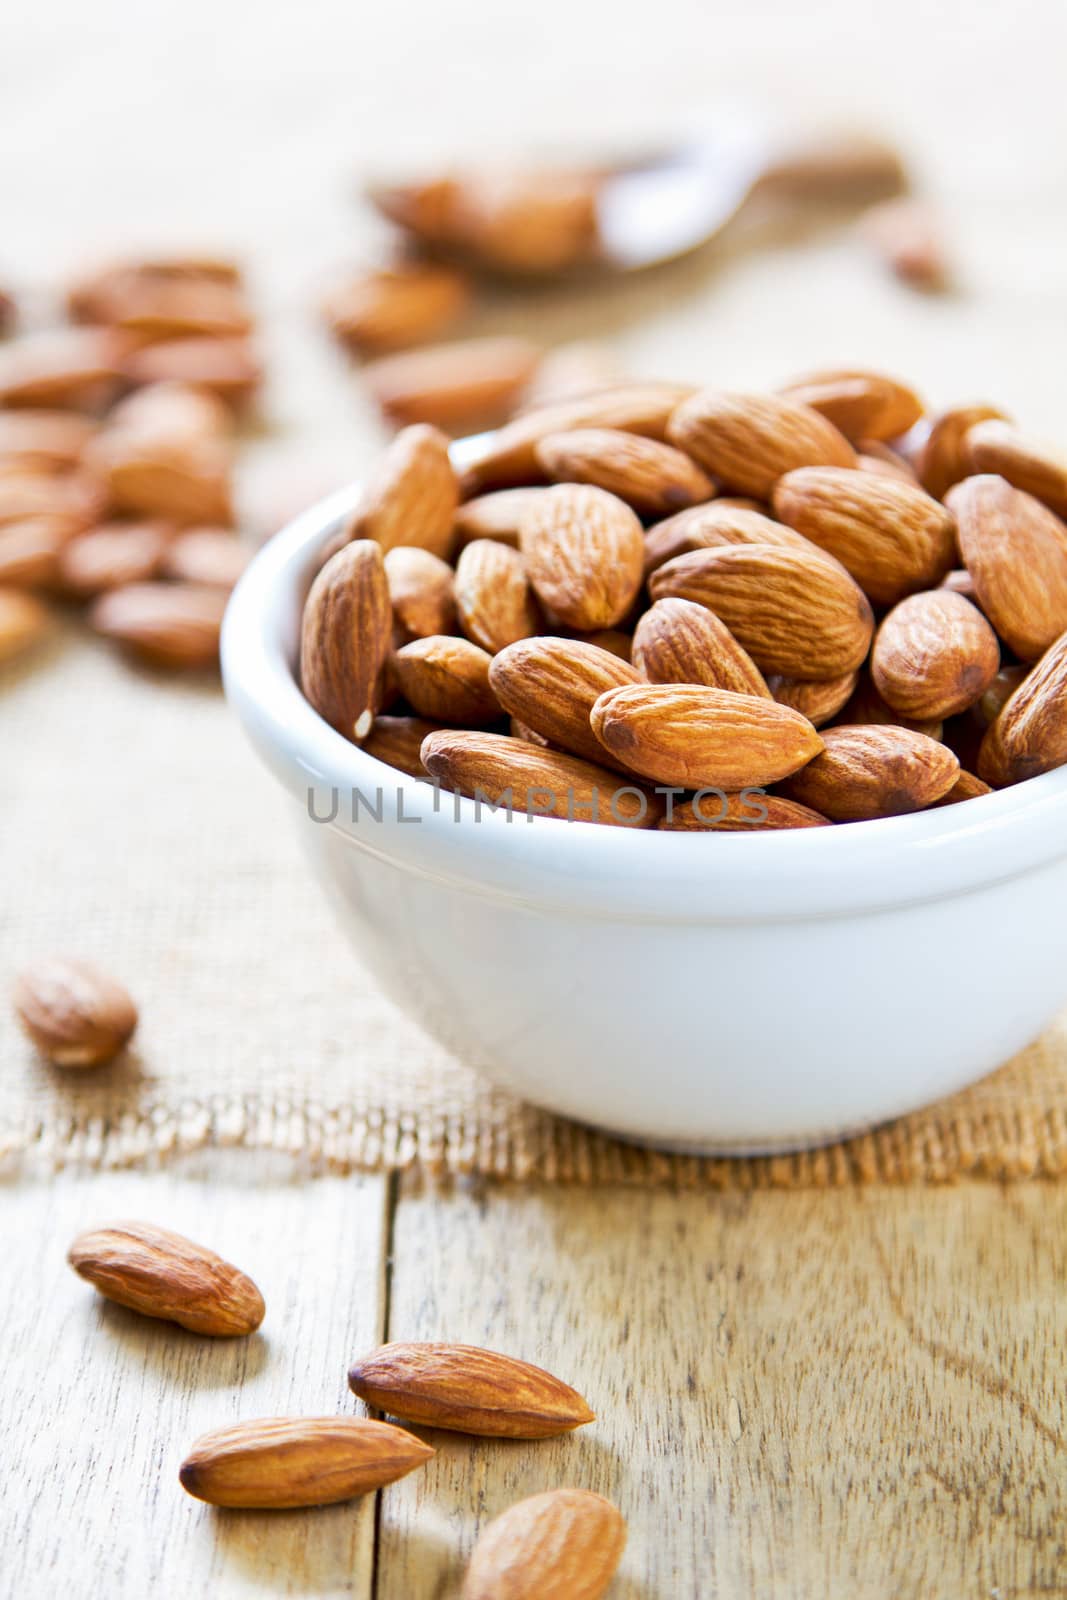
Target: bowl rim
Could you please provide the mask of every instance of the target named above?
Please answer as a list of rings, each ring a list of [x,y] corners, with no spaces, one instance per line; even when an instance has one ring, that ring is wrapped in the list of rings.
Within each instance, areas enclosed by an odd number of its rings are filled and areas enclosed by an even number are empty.
[[[301,607],[321,549],[354,508],[361,486],[354,482],[300,514],[262,547],[237,583],[224,620],[221,655],[226,696],[260,755],[318,822],[338,796],[386,794],[381,818],[340,813],[324,825],[407,870],[537,908],[675,922],[817,917],[899,907],[974,891],[1035,870],[1067,854],[1067,767],[953,807],[823,829],[697,834],[600,826],[497,812],[449,794],[443,806],[431,786],[388,767],[334,731],[303,697],[295,673]],[[454,443],[452,457],[461,468],[487,447],[488,435]]]

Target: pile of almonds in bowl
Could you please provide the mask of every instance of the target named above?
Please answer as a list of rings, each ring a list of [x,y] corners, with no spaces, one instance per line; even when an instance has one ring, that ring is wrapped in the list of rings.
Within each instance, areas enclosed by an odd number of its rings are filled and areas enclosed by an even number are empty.
[[[993,406],[968,406],[929,416],[911,388],[876,372],[828,370],[762,395],[637,382],[525,412],[480,443],[460,474],[442,434],[423,424],[400,432],[329,550],[304,604],[300,669],[305,696],[332,728],[393,768],[494,806],[579,821],[686,831],[763,831],[863,821],[969,801],[1067,763],[1067,460],[1025,436]]]

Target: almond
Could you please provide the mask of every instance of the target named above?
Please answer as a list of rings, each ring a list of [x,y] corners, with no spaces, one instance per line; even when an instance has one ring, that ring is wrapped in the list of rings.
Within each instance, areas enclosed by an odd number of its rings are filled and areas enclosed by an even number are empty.
[[[158,382],[134,391],[112,408],[107,420],[108,433],[118,430],[141,439],[169,443],[209,439],[224,440],[233,433],[233,415],[217,395],[190,385],[176,382]]]
[[[124,646],[131,654],[148,663],[169,668],[198,669],[217,664],[222,620],[228,596],[222,591],[200,585],[144,582],[113,589],[95,602],[88,619],[94,630]]]
[[[549,816],[574,822],[639,827],[655,827],[663,813],[662,802],[637,783],[629,783],[618,773],[568,755],[541,748],[525,740],[497,734],[462,731],[443,731],[430,735],[422,746],[422,762],[427,771],[447,788],[497,808],[531,816]]]
[[[113,1058],[125,1046],[137,1026],[137,1011],[126,989],[117,981],[90,963],[57,956],[42,960],[19,974],[14,991],[14,1005],[20,1023],[39,1050],[57,1065],[68,1067],[97,1066]]]
[[[860,470],[899,479],[914,484],[918,481],[911,465],[895,450],[877,439],[862,439],[857,442],[857,465]]]
[[[27,409],[0,413],[0,461],[15,462],[32,470],[51,471],[70,468],[79,464],[84,450],[95,432],[96,424],[92,419],[71,412]]]
[[[919,733],[896,725],[834,727],[823,731],[825,750],[784,785],[788,797],[817,811],[837,823],[895,816],[924,809],[943,797],[954,786],[960,771],[959,761],[947,747]]]
[[[106,495],[98,479],[89,473],[78,470],[63,472],[30,471],[13,467],[0,472],[0,526],[33,518],[46,517],[65,520],[72,534],[87,529],[102,516],[107,504]]]
[[[248,339],[191,337],[158,342],[126,353],[121,363],[122,376],[134,386],[166,382],[186,384],[205,389],[236,410],[244,409],[254,397],[262,382],[262,366]]]
[[[973,604],[978,605],[977,594],[971,574],[964,567],[951,570],[942,581],[941,588],[956,593],[962,596]]]
[[[0,584],[28,588],[52,586],[58,578],[61,557],[64,547],[79,531],[65,515],[40,515],[0,525]]]
[[[996,720],[1004,706],[1028,675],[1032,667],[1023,663],[1000,668],[975,709],[987,727]]]
[[[122,341],[108,329],[66,329],[31,335],[0,350],[0,407],[36,407],[82,410],[99,409],[113,397],[121,379]]]
[[[943,728],[942,719],[912,719],[890,707],[882,698],[872,680],[868,670],[864,669],[859,675],[856,688],[837,718],[838,722],[847,725],[888,724],[905,727],[936,740],[941,739]]]
[[[526,412],[503,427],[488,442],[484,453],[467,469],[463,481],[466,495],[478,495],[486,490],[536,483],[543,477],[536,458],[536,445],[549,434],[590,427],[608,428],[664,440],[669,419],[682,401],[693,392],[691,387],[660,383],[632,383],[591,395]]]
[[[780,477],[794,469],[809,466],[855,467],[856,455],[849,443],[831,423],[808,407],[782,397],[731,393],[706,389],[689,398],[672,416],[668,430],[669,439],[690,455],[725,489],[767,501]]]
[[[471,297],[470,279],[453,268],[427,262],[411,261],[351,278],[330,293],[323,310],[335,337],[358,353],[376,355],[418,345],[434,337],[463,313]]]
[[[241,287],[242,271],[234,261],[220,257],[176,256],[170,257],[155,257],[112,262],[83,273],[70,284],[67,293],[67,308],[72,320],[80,322],[114,323],[130,295],[140,290],[181,285],[219,285],[234,290]]]
[[[790,548],[764,545],[742,545],[703,550],[676,557],[653,573],[649,584],[653,599],[672,597],[692,600],[714,611],[762,670],[793,677],[828,680],[856,669],[865,660],[873,632],[873,614],[866,597],[845,571],[818,556]]]
[[[575,1489],[557,1489],[529,1497],[512,1506],[484,1529],[476,1543],[464,1581],[461,1600],[598,1600],[605,1595],[621,1559],[626,1540],[626,1525],[614,1504],[592,1492]]]
[[[768,698],[687,684],[630,685],[606,692],[595,703],[590,718],[595,735],[613,757],[641,775],[663,784],[736,790],[776,782],[799,769],[823,749],[822,740],[805,718]]]
[[[198,523],[233,524],[234,513],[230,487],[231,457],[227,446],[215,438],[167,440],[119,427],[103,431],[87,451],[88,464],[106,481],[113,509],[137,517],[160,517],[186,526]]]
[[[58,584],[68,595],[87,598],[118,587],[151,579],[160,568],[171,531],[169,524],[160,522],[106,523],[66,544],[60,552],[57,573]]]
[[[988,420],[1009,421],[1003,412],[989,405],[978,404],[953,408],[935,416],[915,452],[913,463],[920,483],[935,499],[942,499],[953,485],[971,473],[965,453],[964,442],[971,429],[978,423]]]
[[[575,639],[607,651],[626,663],[630,663],[632,656],[633,636],[621,629],[598,629],[585,632],[578,630],[564,629],[561,636]]]
[[[49,615],[36,599],[15,589],[0,588],[0,666],[31,650],[47,635],[52,625]]]
[[[603,764],[606,752],[591,730],[589,716],[595,701],[608,689],[640,681],[638,672],[616,655],[588,642],[554,637],[539,637],[517,642],[498,652],[488,672],[495,695],[506,711],[549,742],[586,759]]]
[[[587,428],[549,434],[538,442],[535,453],[541,469],[556,482],[590,484],[616,494],[642,516],[663,517],[673,511],[711,500],[716,486],[688,456],[673,446],[619,430]]]
[[[332,556],[315,578],[304,607],[301,642],[300,671],[304,694],[322,717],[342,736],[360,743],[368,734],[381,701],[383,671],[391,648],[392,611],[381,548],[369,539],[356,539]]]
[[[817,547],[792,529],[749,506],[719,501],[683,511],[648,529],[645,536],[645,571],[647,575],[676,556],[698,550],[733,544],[775,544],[817,553]]]
[[[1053,448],[1028,439],[1009,423],[1001,420],[985,420],[972,425],[963,436],[962,449],[969,472],[977,475],[994,473],[1007,480],[1012,486],[1033,496],[1062,518],[1067,518],[1067,457]]]
[[[384,562],[395,623],[406,641],[435,634],[450,634],[456,630],[456,611],[453,570],[446,562],[426,548],[397,545],[387,551]]]
[[[239,288],[232,284],[197,278],[157,278],[141,277],[130,284],[112,311],[111,325],[136,336],[139,344],[195,336],[218,338],[244,336],[252,330],[252,318]]]
[[[268,1418],[234,1424],[205,1434],[196,1441],[180,1467],[179,1476],[183,1488],[194,1497],[216,1506],[251,1509],[287,1509],[332,1504],[370,1493],[408,1474],[434,1456],[433,1448],[400,1428],[376,1420],[336,1417]]]
[[[872,679],[880,695],[893,709],[910,718],[938,720],[962,712],[978,701],[992,683],[1001,662],[997,637],[979,610],[961,596],[944,589],[914,595],[898,604],[879,625],[871,658]]]
[[[749,789],[732,794],[712,789],[672,808],[672,813],[659,824],[660,831],[695,832],[711,831],[734,832],[765,832],[830,825],[827,818],[805,806],[758,789]]]
[[[399,688],[417,714],[438,722],[463,726],[479,726],[495,721],[500,715],[500,707],[490,686],[489,671],[492,658],[480,647],[463,638],[434,635],[415,640],[397,651],[393,659],[393,668]]]
[[[142,1314],[176,1323],[190,1331],[213,1336],[238,1336],[253,1332],[261,1323],[266,1309],[261,1294],[250,1278],[210,1250],[170,1230],[143,1222],[123,1222],[86,1231],[75,1238],[67,1257],[74,1270],[106,1298]]]
[[[454,528],[457,539],[464,545],[476,539],[492,539],[517,548],[520,526],[523,518],[545,491],[542,487],[525,487],[495,491],[475,498],[459,506],[455,519]]]
[[[996,632],[1022,661],[1035,661],[1067,627],[1067,527],[1035,497],[1013,488],[1001,477],[986,475],[968,478],[950,491],[949,503],[957,518],[959,543],[964,562],[974,581],[978,601]]]
[[[539,1439],[563,1434],[596,1419],[579,1393],[543,1369],[509,1356],[463,1344],[397,1342],[383,1345],[352,1365],[349,1374],[349,1387],[368,1405],[411,1422],[488,1437]]]
[[[385,552],[399,545],[420,547],[446,559],[453,544],[453,521],[458,500],[458,485],[448,452],[448,440],[435,428],[419,424],[404,430],[395,438],[365,488],[346,532],[351,539],[374,539]]]
[[[873,207],[863,217],[863,231],[869,242],[895,276],[913,287],[926,291],[936,291],[946,287],[949,279],[949,266],[946,255],[940,218],[928,203],[903,195]]]
[[[492,337],[418,348],[382,358],[365,366],[362,375],[374,399],[385,415],[398,425],[427,423],[455,433],[481,425],[490,426],[507,416],[533,373],[540,355],[537,346],[519,337]]]
[[[892,478],[831,468],[807,468],[785,475],[774,492],[774,509],[780,519],[840,561],[874,602],[891,605],[908,594],[938,584],[952,565],[955,556],[954,525],[951,514],[917,486]]]
[[[162,573],[170,579],[215,587],[228,591],[233,589],[249,562],[252,553],[229,528],[189,527],[168,543],[162,560]]]
[[[527,511],[520,529],[520,546],[529,579],[540,600],[565,624],[584,631],[616,625],[627,615],[641,587],[644,561],[644,532],[636,515],[620,498],[591,486],[563,484],[549,490]]]
[[[528,583],[523,559],[519,552],[497,541],[477,540],[467,545],[460,556],[455,573],[456,604],[461,628],[469,638],[493,654],[520,639],[528,638],[538,633],[542,625],[540,609]]]
[[[790,707],[805,716],[816,728],[820,728],[837,716],[855,692],[859,679],[858,673],[854,671],[826,681],[808,681],[776,676],[769,679],[768,686],[773,697],[778,703]]]
[[[363,751],[387,765],[416,778],[424,778],[426,773],[421,760],[421,746],[428,735],[439,730],[440,724],[416,717],[379,715],[375,719],[372,731],[363,744]]]
[[[989,785],[965,770],[961,770],[955,784],[941,799],[935,802],[932,809],[958,804],[993,792]]]
[[[751,695],[770,697],[770,691],[756,665],[717,616],[703,606],[685,599],[669,598],[659,600],[642,616],[634,633],[632,661],[639,673],[652,683],[690,683]]]
[[[866,439],[877,440],[892,439],[906,432],[923,414],[922,402],[912,390],[899,381],[881,374],[867,371],[831,370],[809,374],[792,381],[779,391],[783,396],[819,412],[853,443]]]
[[[1050,647],[1008,700],[987,732],[979,753],[978,776],[998,790],[1067,764],[1067,635],[1066,631]]]

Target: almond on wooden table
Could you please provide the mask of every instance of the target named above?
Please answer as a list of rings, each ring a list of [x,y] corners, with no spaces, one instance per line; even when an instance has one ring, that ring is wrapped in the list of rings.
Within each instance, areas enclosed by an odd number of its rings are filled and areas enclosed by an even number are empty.
[[[399,426],[426,422],[452,432],[500,422],[508,415],[534,371],[541,351],[531,342],[521,338],[500,336],[422,347],[378,359],[362,368],[362,378],[382,412]]]
[[[841,562],[872,601],[891,605],[907,594],[939,584],[955,560],[955,529],[952,514],[916,485],[894,478],[830,468],[805,468],[785,475],[774,491],[774,510],[780,519]]]
[[[874,628],[873,612],[864,594],[845,570],[817,555],[785,547],[765,545],[734,545],[697,551],[674,558],[652,574],[649,585],[653,599],[674,597],[691,600],[715,612],[764,673],[819,680],[836,678],[859,667],[867,656]]]
[[[160,570],[173,529],[170,523],[156,521],[103,524],[73,539],[64,546],[59,556],[56,583],[67,595],[88,598],[114,588],[151,579]]]
[[[536,446],[537,461],[546,474],[556,482],[592,484],[616,495],[644,517],[662,517],[680,509],[710,500],[716,491],[715,485],[690,457],[673,446],[620,430],[588,428],[548,434]]]
[[[917,395],[904,383],[880,373],[858,370],[828,370],[809,374],[793,380],[778,391],[784,396],[819,412],[857,446],[865,439],[878,441],[896,438],[913,426],[923,413],[923,406]]]
[[[695,459],[723,489],[768,500],[779,478],[795,468],[818,465],[855,467],[855,451],[838,429],[813,409],[783,397],[703,389],[681,405],[669,421],[668,439]]]
[[[960,482],[950,492],[947,500],[957,519],[960,550],[975,587],[978,602],[993,628],[1021,661],[1035,661],[1067,627],[1067,526],[1038,500],[994,475],[979,475]]]
[[[421,746],[429,734],[439,731],[441,725],[424,718],[405,716],[377,715],[372,730],[361,746],[366,753],[409,776],[419,778],[427,776],[421,758]]]
[[[420,547],[446,559],[453,545],[453,521],[459,497],[458,483],[449,456],[447,438],[437,429],[427,425],[415,425],[402,431],[395,437],[363,490],[347,530],[348,538],[374,540],[385,552],[398,545]]]
[[[591,1409],[575,1390],[545,1370],[517,1358],[472,1346],[459,1344],[394,1342],[381,1346],[353,1364],[349,1372],[349,1387],[368,1405],[421,1425],[492,1437],[536,1439],[559,1435],[595,1420]]]
[[[176,1323],[190,1331],[220,1337],[247,1335],[259,1327],[265,1313],[263,1298],[253,1280],[214,1252],[168,1229],[140,1221],[125,1221],[88,1230],[77,1237],[68,1252],[69,1264],[103,1296],[141,1314]]]
[[[979,753],[978,777],[996,788],[1002,788],[1067,765],[1067,635],[1066,631],[1050,647],[1007,701],[986,734]]]
[[[502,713],[490,683],[489,671],[492,657],[484,650],[465,638],[441,635],[432,635],[415,640],[399,649],[392,658],[392,669],[401,692],[416,713],[431,720],[452,725],[478,727],[495,721]]]
[[[551,743],[592,762],[603,763],[608,756],[589,725],[593,703],[608,689],[640,681],[640,674],[627,662],[591,642],[557,637],[536,637],[513,643],[496,654],[489,669],[489,681],[501,706],[512,716]]]
[[[583,631],[615,626],[627,615],[641,587],[644,567],[644,538],[642,526],[633,510],[615,495],[591,486],[564,484],[551,488],[527,511],[520,528],[520,547],[529,579],[539,599],[561,622]]]
[[[393,1425],[367,1419],[327,1417],[257,1419],[217,1429],[197,1439],[178,1471],[182,1487],[196,1498],[220,1507],[253,1509],[291,1509],[337,1503],[378,1490],[424,1464],[436,1452],[423,1441]]]
[[[1029,439],[1005,420],[990,419],[974,423],[963,436],[962,450],[970,472],[976,475],[996,473],[1015,487],[1033,496],[1062,518],[1067,517],[1067,457],[1052,447]]]
[[[523,738],[453,729],[432,734],[422,745],[422,759],[425,770],[446,788],[491,805],[535,816],[547,816],[574,822],[645,828],[654,828],[665,810],[660,798],[618,772],[554,750],[541,748]]]
[[[960,761],[947,747],[913,730],[891,725],[862,725],[824,729],[822,736],[826,749],[783,786],[788,797],[821,813],[837,823],[895,816],[925,809],[947,794],[959,777]]]
[[[883,699],[895,710],[910,718],[939,720],[964,711],[977,702],[991,685],[1001,663],[998,639],[981,612],[963,597],[943,588],[912,596],[900,602],[883,620],[876,635],[871,658],[872,680]]]
[[[55,955],[40,960],[21,972],[16,981],[13,998],[16,1015],[26,1034],[47,1058],[59,1066],[80,1068],[101,1065],[119,1054],[134,1033],[138,1019],[137,1010],[128,992],[121,983],[89,962]]]
[[[942,499],[953,485],[973,473],[965,451],[965,441],[972,427],[981,422],[989,420],[1009,421],[1005,413],[990,405],[976,404],[952,408],[935,416],[912,452],[908,452],[921,485],[936,499]]]
[[[88,617],[92,628],[149,664],[170,668],[195,670],[217,665],[222,620],[228,598],[225,591],[199,584],[150,582],[129,584],[107,592],[95,602]]]
[[[379,355],[426,342],[460,317],[472,295],[469,279],[456,269],[436,263],[412,261],[354,276],[337,286],[328,296],[323,307],[327,322],[338,339],[359,353]]]
[[[586,1490],[562,1488],[541,1493],[518,1502],[489,1523],[477,1540],[464,1580],[461,1600],[602,1600],[621,1560],[626,1540],[626,1525],[618,1509],[605,1498]]]
[[[474,540],[465,547],[458,560],[455,573],[455,598],[460,627],[471,640],[493,654],[518,640],[533,636],[541,630],[543,623],[540,607],[530,587],[523,558],[518,551],[498,541]]]
[[[779,831],[830,825],[827,818],[809,808],[774,794],[765,793],[758,789],[749,789],[736,794],[717,790],[674,806],[669,814],[659,824],[659,831],[684,832],[756,832]]]
[[[770,697],[770,691],[759,669],[718,617],[705,607],[688,600],[668,597],[657,601],[639,620],[633,639],[632,663],[639,673],[652,683],[691,683],[751,695]]]
[[[304,606],[301,639],[300,672],[303,691],[319,715],[346,738],[359,742],[367,736],[381,701],[383,671],[391,648],[392,610],[381,548],[371,540],[355,539],[331,557],[316,576]]]
[[[596,701],[590,717],[594,733],[611,756],[639,774],[658,783],[692,788],[715,787],[733,791],[778,782],[811,761],[824,748],[822,739],[806,718],[771,699],[689,684],[637,684],[607,691]]]
[[[35,598],[16,589],[0,587],[0,666],[30,651],[46,637],[51,628],[51,619],[48,612]]]

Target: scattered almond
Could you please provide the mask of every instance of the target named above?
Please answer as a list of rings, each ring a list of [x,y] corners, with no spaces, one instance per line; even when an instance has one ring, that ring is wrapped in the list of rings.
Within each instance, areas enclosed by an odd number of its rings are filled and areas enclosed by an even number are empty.
[[[625,376],[616,356],[610,347],[593,341],[574,341],[550,349],[542,359],[523,395],[520,410],[524,412],[591,395],[610,388],[619,388]]]
[[[252,1509],[289,1509],[337,1503],[373,1492],[401,1478],[430,1459],[435,1453],[428,1444],[394,1425],[374,1420],[333,1416],[304,1418],[268,1418],[234,1424],[205,1434],[196,1441],[180,1467],[179,1476],[183,1488],[194,1497],[220,1507]]]
[[[0,666],[28,652],[44,639],[51,627],[51,620],[47,611],[36,599],[16,589],[0,588]]]
[[[262,380],[262,366],[250,342],[244,338],[213,338],[192,337],[162,341],[128,352],[121,361],[122,376],[133,385],[173,382],[195,386],[215,395],[236,411],[246,408],[258,391]]]
[[[476,1543],[462,1588],[462,1600],[598,1600],[605,1595],[620,1561],[626,1541],[626,1525],[615,1505],[595,1493],[579,1489],[559,1489],[532,1496],[515,1504],[487,1526]]]
[[[60,551],[56,581],[65,593],[75,597],[88,598],[112,589],[152,579],[160,569],[172,530],[169,524],[162,522],[106,523],[68,542]]]
[[[323,311],[333,332],[345,345],[362,354],[378,355],[418,345],[438,335],[464,312],[470,298],[470,281],[454,268],[413,260],[385,269],[361,274],[342,284],[329,295]]]
[[[240,1336],[253,1332],[261,1324],[265,1311],[263,1299],[253,1280],[213,1252],[172,1231],[148,1223],[124,1222],[88,1230],[77,1237],[68,1252],[68,1263],[104,1297],[141,1314],[177,1323],[190,1331],[213,1336]]]
[[[228,596],[216,588],[192,584],[144,582],[113,589],[95,601],[88,618],[94,630],[113,640],[146,663],[168,668],[201,669],[217,664],[222,620]]]
[[[424,347],[381,358],[365,366],[362,375],[370,393],[385,415],[397,425],[429,423],[452,433],[500,422],[508,415],[534,371],[540,355],[537,346],[519,337],[492,337]]]
[[[116,980],[88,962],[58,956],[40,960],[18,976],[14,993],[15,1010],[22,1027],[41,1052],[57,1065],[65,1067],[92,1067],[109,1061],[123,1049],[135,1030],[138,1018],[136,1008],[126,989]]]
[[[252,553],[230,529],[205,526],[188,528],[169,541],[164,552],[161,570],[166,577],[174,580],[213,587],[228,591],[234,588],[249,562]]]
[[[866,238],[896,277],[914,287],[928,291],[944,290],[949,280],[949,269],[940,219],[928,203],[904,195],[870,208],[862,221]]]
[[[823,731],[824,750],[784,785],[788,797],[839,823],[889,817],[921,810],[941,799],[954,786],[960,771],[959,761],[949,749],[927,736],[896,725],[834,727]]]
[[[95,432],[96,424],[93,419],[72,412],[35,409],[0,412],[0,461],[18,464],[31,470],[44,471],[67,470],[79,464],[86,447]]]
[[[0,585],[29,588],[51,587],[58,582],[62,553],[66,545],[79,531],[65,515],[37,515],[25,519],[0,525]]]
[[[0,408],[17,407],[98,410],[113,398],[122,379],[123,341],[109,330],[90,328],[68,328],[24,337],[0,349]]]

